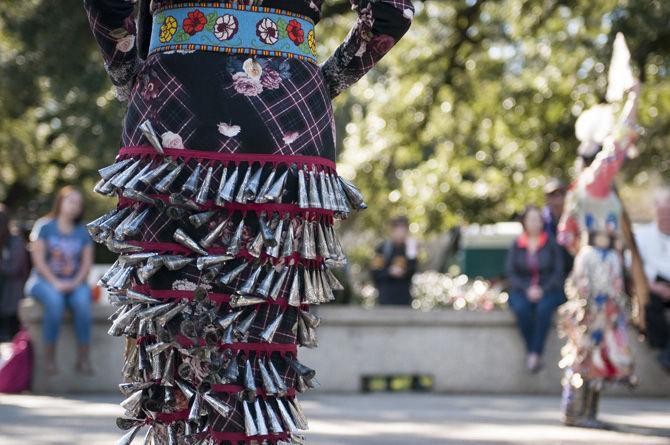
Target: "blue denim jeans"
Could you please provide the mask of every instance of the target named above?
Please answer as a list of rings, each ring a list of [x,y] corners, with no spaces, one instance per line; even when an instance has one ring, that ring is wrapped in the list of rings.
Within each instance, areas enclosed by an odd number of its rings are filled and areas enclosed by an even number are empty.
[[[57,340],[64,311],[67,305],[71,311],[73,316],[76,337],[80,345],[86,345],[90,344],[91,328],[91,304],[92,296],[91,291],[87,284],[83,283],[67,294],[61,293],[50,283],[41,277],[33,275],[27,284],[27,293],[41,303],[44,307],[43,330],[43,338],[45,343],[52,344]]]
[[[540,301],[536,303],[530,302],[524,292],[514,291],[510,293],[508,304],[516,316],[517,323],[525,342],[526,348],[528,353],[533,353],[542,354],[544,347],[547,334],[551,326],[553,315],[556,310],[565,300],[565,294],[560,290],[553,290],[545,293]]]

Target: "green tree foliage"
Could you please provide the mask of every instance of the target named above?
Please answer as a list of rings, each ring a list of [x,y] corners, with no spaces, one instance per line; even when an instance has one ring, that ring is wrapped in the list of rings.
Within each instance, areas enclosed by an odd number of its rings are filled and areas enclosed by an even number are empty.
[[[639,144],[643,155],[626,168],[631,174],[650,168],[667,175],[670,164],[667,147],[670,127],[669,41],[670,3],[659,0],[416,0],[417,14],[412,30],[380,66],[336,102],[340,148],[340,171],[361,186],[373,211],[364,212],[350,222],[356,230],[379,227],[392,213],[406,213],[421,231],[437,231],[465,221],[484,222],[510,218],[525,203],[540,199],[541,187],[549,174],[569,178],[576,145],[572,128],[577,112],[599,101],[604,95],[607,63],[614,34],[620,30],[626,33],[643,85],[641,121],[647,132]],[[66,183],[77,183],[88,193],[97,179],[96,169],[112,161],[117,150],[124,105],[115,100],[92,38],[79,0],[3,0],[0,4],[0,197],[25,216],[43,211],[54,189]],[[347,0],[326,0],[325,18],[320,27],[322,59],[344,37],[354,18]],[[90,217],[114,202],[90,195]]]

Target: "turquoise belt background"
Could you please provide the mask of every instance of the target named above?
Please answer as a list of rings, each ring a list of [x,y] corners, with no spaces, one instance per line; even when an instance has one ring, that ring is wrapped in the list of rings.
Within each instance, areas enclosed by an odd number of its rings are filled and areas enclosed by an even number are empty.
[[[293,57],[316,63],[316,39],[314,31],[314,23],[307,17],[287,11],[263,7],[210,3],[182,3],[154,12],[152,31],[149,53],[176,50],[200,50],[239,54],[253,54],[267,56]]]

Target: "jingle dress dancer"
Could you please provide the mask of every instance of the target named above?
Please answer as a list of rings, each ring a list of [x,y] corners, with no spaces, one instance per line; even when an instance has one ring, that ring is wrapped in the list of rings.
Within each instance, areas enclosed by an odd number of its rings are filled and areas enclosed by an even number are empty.
[[[565,425],[599,428],[607,426],[596,419],[600,392],[604,383],[634,384],[632,352],[629,347],[627,333],[627,313],[623,279],[621,221],[623,208],[614,188],[614,179],[627,157],[635,151],[634,143],[637,136],[635,125],[639,83],[628,87],[620,103],[597,105],[581,114],[576,124],[577,137],[581,142],[578,153],[583,166],[567,194],[564,213],[559,226],[559,241],[576,255],[573,269],[566,282],[566,293],[568,300],[559,310],[560,317],[559,328],[568,341],[562,349],[561,368],[565,369],[563,381],[563,418]]]
[[[118,443],[129,444],[140,429],[146,428],[145,443],[261,444],[299,444],[308,425],[295,395],[317,384],[314,371],[297,360],[297,346],[315,347],[318,318],[309,311],[310,305],[329,302],[341,285],[330,270],[346,262],[333,222],[366,205],[357,189],[335,172],[335,130],[331,100],[371,69],[408,30],[414,13],[410,0],[350,0],[359,18],[340,47],[321,65],[316,64],[315,24],[319,21],[322,0],[275,0],[180,3],[169,0],[139,3],[139,21],[134,21],[133,3],[125,0],[84,0],[84,4],[92,30],[119,98],[128,101],[119,153],[114,164],[101,169],[96,192],[119,197],[118,207],[87,225],[93,238],[120,256],[101,280],[118,309],[112,317],[110,335],[127,337],[123,374],[124,414],[116,423],[127,432]]]

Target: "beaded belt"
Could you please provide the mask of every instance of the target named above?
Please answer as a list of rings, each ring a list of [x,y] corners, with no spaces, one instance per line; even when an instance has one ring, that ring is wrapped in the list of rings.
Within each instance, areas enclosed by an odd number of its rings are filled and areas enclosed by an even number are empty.
[[[149,52],[180,51],[202,50],[235,54],[246,54],[295,58],[316,63],[316,40],[313,21],[308,17],[288,11],[265,7],[249,6],[227,3],[180,3],[169,5],[154,12],[150,47]]]

